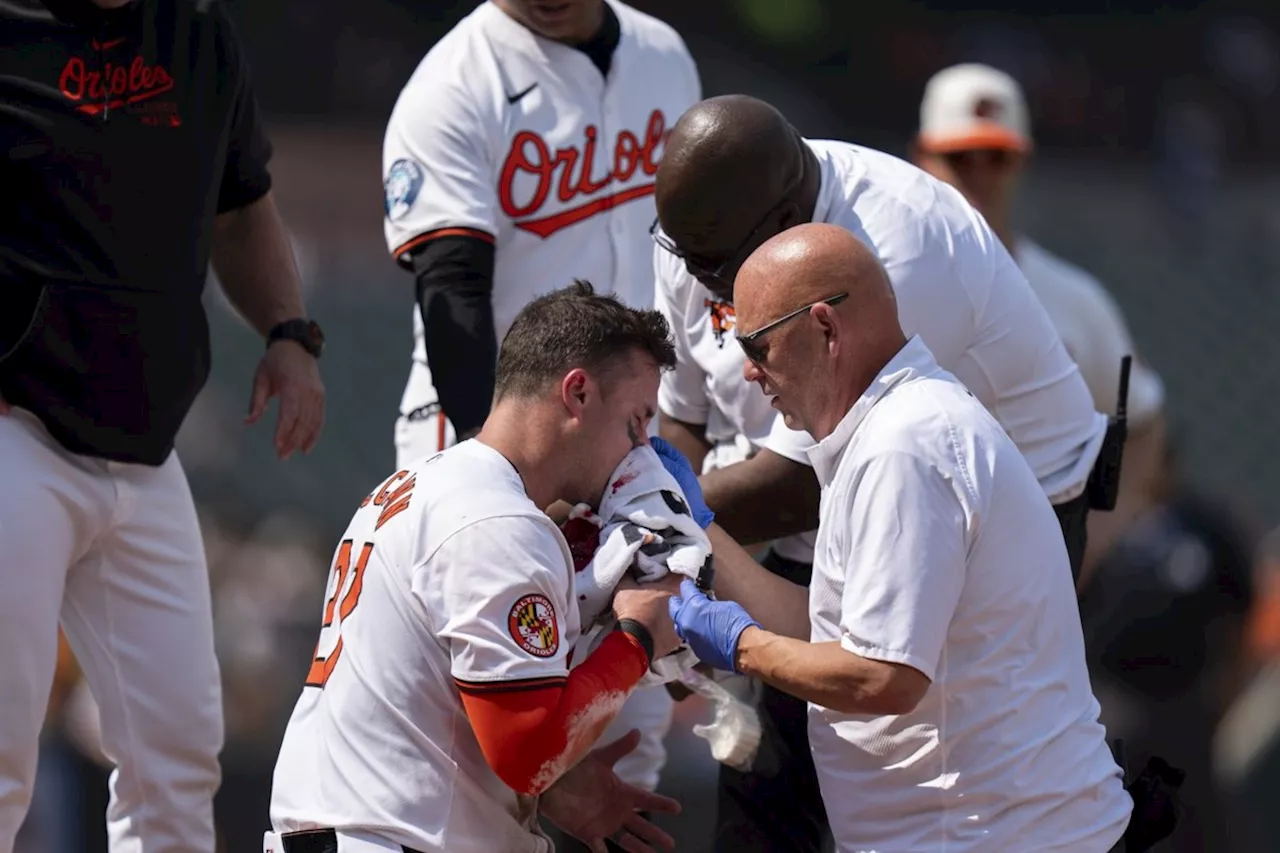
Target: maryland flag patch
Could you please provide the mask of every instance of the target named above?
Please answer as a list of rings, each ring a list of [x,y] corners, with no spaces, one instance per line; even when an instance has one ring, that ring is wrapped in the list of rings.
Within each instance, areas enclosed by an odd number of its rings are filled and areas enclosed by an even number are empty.
[[[537,657],[546,658],[553,656],[559,649],[559,634],[553,605],[545,596],[538,594],[531,594],[520,598],[510,610],[508,621],[509,632],[517,644],[526,652]]]

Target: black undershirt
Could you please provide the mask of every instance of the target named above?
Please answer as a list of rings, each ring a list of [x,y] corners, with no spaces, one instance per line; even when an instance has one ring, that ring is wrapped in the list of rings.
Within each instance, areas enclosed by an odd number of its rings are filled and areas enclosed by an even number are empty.
[[[492,242],[478,237],[448,236],[428,241],[412,255],[419,309],[423,320],[428,363],[440,406],[460,437],[479,428],[488,414],[493,397],[498,345],[492,309],[493,272],[495,251]],[[575,47],[588,57],[603,76],[607,76],[621,37],[620,23],[613,9],[605,2],[603,23],[594,37]]]

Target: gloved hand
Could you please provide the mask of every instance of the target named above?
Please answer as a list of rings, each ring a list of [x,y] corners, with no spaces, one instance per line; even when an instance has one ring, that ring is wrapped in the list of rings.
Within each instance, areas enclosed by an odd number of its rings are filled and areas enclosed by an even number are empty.
[[[738,603],[729,601],[713,601],[700,590],[692,580],[686,578],[681,583],[681,594],[668,600],[669,613],[679,638],[687,644],[701,661],[722,670],[737,672],[735,661],[739,639],[746,628],[760,625]]]
[[[667,472],[676,480],[684,494],[694,520],[705,530],[714,520],[714,514],[706,505],[697,476],[688,460],[678,449],[659,437],[649,438],[650,446],[655,450]]]

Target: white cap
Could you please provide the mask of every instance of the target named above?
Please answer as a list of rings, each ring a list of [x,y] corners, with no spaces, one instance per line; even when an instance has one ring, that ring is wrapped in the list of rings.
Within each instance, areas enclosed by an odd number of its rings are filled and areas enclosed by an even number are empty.
[[[1026,151],[1032,147],[1029,118],[1025,99],[1019,85],[1010,75],[986,65],[972,63],[952,66],[937,73],[928,82],[921,105],[919,143],[923,150],[938,153],[976,149],[996,149]]]

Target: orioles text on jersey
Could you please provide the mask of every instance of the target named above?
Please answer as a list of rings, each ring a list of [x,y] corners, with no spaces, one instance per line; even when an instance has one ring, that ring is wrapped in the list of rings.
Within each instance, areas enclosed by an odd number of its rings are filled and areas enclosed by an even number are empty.
[[[593,123],[585,126],[583,147],[562,147],[553,153],[541,134],[528,130],[520,131],[513,138],[500,175],[498,190],[501,207],[516,227],[545,238],[564,228],[603,211],[654,193],[653,180],[593,199],[586,199],[614,184],[628,182],[639,168],[649,178],[656,174],[662,148],[669,133],[663,111],[654,108],[647,122],[643,142],[630,130],[621,130],[614,141],[611,169],[597,180],[592,177],[599,131]],[[547,201],[554,184],[559,201],[566,203],[581,197],[584,203],[543,218],[535,216]],[[515,180],[521,174],[534,175],[537,181],[530,196],[522,203],[516,199]]]

